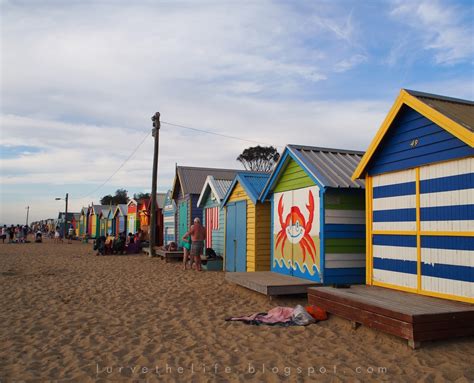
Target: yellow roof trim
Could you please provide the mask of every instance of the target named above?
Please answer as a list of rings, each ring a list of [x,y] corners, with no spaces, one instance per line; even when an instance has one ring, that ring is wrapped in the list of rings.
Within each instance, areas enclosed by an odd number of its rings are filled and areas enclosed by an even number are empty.
[[[413,96],[403,89],[402,90],[387,115],[382,124],[354,172],[351,179],[355,180],[361,177],[367,165],[381,141],[387,132],[403,104],[409,106],[464,142],[474,148],[474,134],[464,127],[420,100]]]

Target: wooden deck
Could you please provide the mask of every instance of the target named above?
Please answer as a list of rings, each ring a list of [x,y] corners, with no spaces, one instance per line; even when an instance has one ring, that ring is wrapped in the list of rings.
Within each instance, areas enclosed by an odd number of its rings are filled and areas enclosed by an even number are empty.
[[[160,257],[165,260],[167,264],[171,259],[182,260],[184,255],[183,251],[167,251],[160,247],[161,248],[155,248],[156,255]]]
[[[415,348],[419,347],[422,341],[452,338],[454,337],[474,335],[474,305],[430,297],[378,287],[360,285],[345,289],[340,289],[329,287],[318,287],[308,289],[308,299],[310,304],[318,306],[333,314],[350,320],[356,329],[361,324],[408,340],[410,347]]]
[[[303,279],[284,275],[268,271],[264,272],[226,272],[225,279],[229,282],[234,283],[249,289],[269,296],[273,296],[295,294],[306,294],[308,287],[315,286],[319,284]]]

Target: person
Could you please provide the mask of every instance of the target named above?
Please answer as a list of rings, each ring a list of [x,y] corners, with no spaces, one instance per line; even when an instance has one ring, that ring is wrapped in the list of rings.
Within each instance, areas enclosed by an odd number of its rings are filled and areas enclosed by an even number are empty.
[[[41,243],[42,241],[42,234],[41,230],[38,230],[36,233],[35,238],[35,242],[37,243]]]
[[[189,236],[184,236],[182,237],[183,257],[183,270],[187,270],[188,260],[190,265],[191,270],[193,266],[193,260],[190,253],[192,241],[191,237],[188,235]]]
[[[23,226],[24,242],[26,243],[28,241],[28,237],[29,227],[26,225]]]
[[[59,243],[61,239],[60,236],[59,228],[56,228],[54,235],[54,243]]]
[[[204,249],[204,243],[206,232],[204,225],[203,227],[200,220],[197,216],[194,220],[193,224],[190,229],[183,237],[191,236],[191,240],[192,240],[190,253],[192,258],[193,257],[196,264],[196,271],[202,271],[201,264],[201,255],[203,255]]]
[[[97,238],[96,238],[93,249],[97,251],[96,256],[105,255],[105,245],[106,237],[102,235]]]
[[[18,244],[19,243],[24,243],[24,234],[23,227],[19,225],[17,225],[16,234]]]
[[[68,244],[71,244],[74,237],[74,229],[72,225],[69,227],[68,234]]]
[[[5,243],[5,240],[7,236],[7,227],[8,226],[4,225],[1,230],[1,233],[2,243]]]
[[[9,243],[13,243],[15,231],[14,225],[12,224],[9,229]]]
[[[112,235],[111,231],[109,231],[105,241],[105,246],[104,251],[105,255],[114,253],[113,252],[114,238]]]

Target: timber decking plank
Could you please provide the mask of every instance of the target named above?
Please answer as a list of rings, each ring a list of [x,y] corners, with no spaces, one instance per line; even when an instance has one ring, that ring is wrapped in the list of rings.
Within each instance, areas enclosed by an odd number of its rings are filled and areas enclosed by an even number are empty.
[[[350,306],[334,302],[318,297],[317,299],[313,296],[309,296],[309,303],[320,307],[334,314],[349,320],[366,325],[368,327],[373,328],[407,339],[413,339],[413,331],[411,323],[409,323],[364,310],[354,310],[354,308]]]
[[[308,291],[308,295],[325,298],[331,301],[338,301],[355,308],[371,312],[375,312],[403,321],[412,323],[413,319],[412,315],[408,312],[403,312],[397,311],[381,299],[373,300],[375,299],[368,299],[364,296],[359,296],[356,294],[340,294],[340,290],[351,290],[349,289],[340,289],[330,288],[330,292],[322,289],[329,289],[325,287],[309,288]]]
[[[352,286],[351,288],[345,289],[336,289],[329,287],[322,287],[312,288],[309,293],[328,298],[349,303],[353,306],[360,307],[370,311],[382,312],[393,317],[410,322],[426,322],[452,319],[453,313],[461,317],[474,319],[474,306],[463,302],[448,301],[443,299],[402,292],[379,287],[369,286]]]
[[[227,272],[224,278],[228,281],[258,292],[267,295],[305,294],[308,287],[317,286],[317,283],[303,279],[284,275],[268,271],[257,271],[255,272]]]
[[[347,289],[337,289],[329,287],[318,287],[308,289],[308,300],[310,304],[317,305],[329,312],[347,319],[353,322],[362,324],[416,342],[474,335],[474,305],[461,302],[452,301],[372,286],[353,286]]]

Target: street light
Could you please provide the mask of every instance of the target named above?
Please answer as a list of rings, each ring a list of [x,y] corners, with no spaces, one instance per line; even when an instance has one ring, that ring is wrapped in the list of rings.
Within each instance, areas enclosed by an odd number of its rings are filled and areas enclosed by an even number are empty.
[[[68,194],[67,192],[64,201],[65,199],[65,222],[63,230],[63,238],[66,238],[67,228],[68,219],[67,221],[68,208]],[[57,197],[56,196],[55,200],[63,200],[63,198]]]

